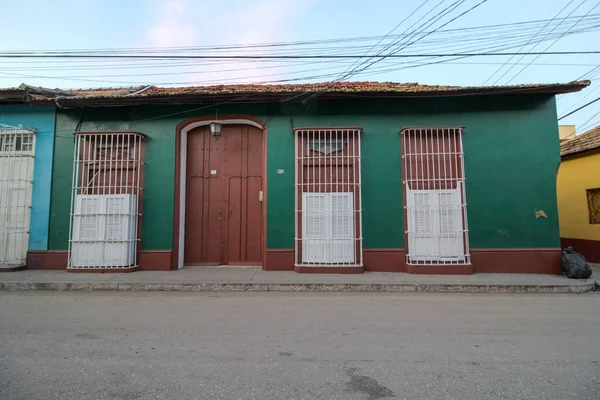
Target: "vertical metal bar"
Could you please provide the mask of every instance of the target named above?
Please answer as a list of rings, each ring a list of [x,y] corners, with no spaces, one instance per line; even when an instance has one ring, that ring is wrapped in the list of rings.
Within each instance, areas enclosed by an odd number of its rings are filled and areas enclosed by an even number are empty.
[[[425,187],[423,183],[424,172],[423,159],[422,155],[423,153],[423,149],[422,130],[418,128],[419,140],[418,138],[419,145],[418,154],[416,158],[419,162],[421,171],[419,177],[417,181],[417,188],[424,191]],[[417,205],[415,201],[416,212],[419,218],[421,218],[421,212],[424,218],[424,211],[421,206]],[[421,259],[421,254],[415,254],[415,258]],[[417,231],[418,229],[417,224],[415,227]],[[414,241],[417,242],[417,240]]]
[[[432,148],[431,150],[433,178],[433,186],[437,193],[441,193],[440,192],[442,188],[440,177],[439,147],[440,129],[435,129],[435,138],[432,130]],[[440,263],[443,264],[444,263],[443,259],[442,238],[444,237],[444,233],[442,231],[442,220],[441,215],[442,211],[442,207],[438,199],[438,207],[437,214],[439,229],[438,248],[438,252],[440,256]],[[444,133],[442,129],[442,138]]]
[[[137,202],[137,198],[132,197],[133,193],[128,195],[123,189],[123,175],[127,175],[133,166],[129,164],[127,160],[130,149],[126,145],[125,138],[130,135],[124,134],[120,134],[117,138],[115,147],[116,151],[114,158],[114,184],[113,193],[123,196],[127,201],[127,205],[118,218],[120,222],[127,228],[122,230],[124,237],[119,237],[119,243],[117,246],[124,251],[125,266],[131,265],[131,251],[135,252],[131,245],[130,240],[132,229],[131,224],[133,223],[132,218],[133,207]]]
[[[303,147],[299,147],[298,151],[301,158],[299,167],[300,169],[300,185],[301,192],[298,199],[301,203],[298,208],[301,214],[299,217],[299,222],[302,222],[303,229],[305,232],[307,228],[301,218],[303,218],[304,214],[301,210],[306,206],[304,202],[304,193],[308,191],[306,185],[304,173],[305,167],[305,159],[308,163],[308,132],[302,131],[301,134],[303,136],[298,136],[297,141],[297,145]],[[303,253],[300,253],[300,249],[298,249],[299,264],[303,264],[305,260]],[[306,252],[304,237],[303,235],[299,242],[302,248],[302,252]],[[308,179],[308,176],[305,178]]]
[[[138,260],[137,247],[138,240],[141,244],[141,238],[138,239],[138,233],[139,229],[138,221],[143,214],[143,210],[139,209],[138,204],[140,204],[138,200],[141,193],[143,189],[142,187],[141,176],[143,166],[142,161],[142,150],[144,137],[137,136],[137,148],[138,152],[137,161],[137,186],[136,193],[135,212],[136,210],[134,221],[135,225],[134,246],[134,259],[133,261],[135,266],[138,266],[139,264]]]
[[[111,268],[117,267],[116,263],[118,262],[119,257],[115,257],[112,259],[106,259],[106,254],[114,251],[119,252],[121,246],[115,246],[116,242],[114,234],[115,233],[114,226],[110,229],[111,235],[108,235],[110,226],[109,224],[115,224],[117,218],[121,218],[117,214],[119,209],[118,204],[118,198],[115,194],[116,192],[113,188],[113,173],[116,173],[113,163],[115,147],[115,136],[119,137],[114,134],[109,134],[105,140],[105,150],[104,154],[105,158],[104,162],[105,170],[104,176],[108,175],[108,185],[105,191],[107,203],[105,221],[105,266]],[[108,205],[110,200],[112,200],[109,204],[113,204],[114,208],[109,209]]]
[[[318,138],[317,140],[319,144],[318,160],[317,183],[317,191],[321,196],[328,197],[324,192],[322,184],[322,177],[324,174],[324,155],[323,151],[326,145],[324,139],[325,133],[321,130],[317,131]],[[325,212],[321,211],[319,213],[319,223],[321,227],[326,226],[328,213],[329,208],[325,208]],[[330,255],[329,250],[331,245],[330,232],[328,232],[326,249],[325,252],[328,259]],[[320,264],[324,262],[315,257],[315,261]]]
[[[21,226],[21,182],[23,178],[22,170],[23,164],[20,154],[22,150],[23,142],[23,131],[19,130],[17,133],[17,142],[15,143],[15,147],[13,157],[18,170],[14,184],[17,188],[16,199],[16,204],[14,207],[14,216],[15,220],[13,224],[13,234],[16,238],[13,242],[13,262],[16,262],[20,256],[22,245],[22,239],[18,228]],[[16,146],[20,141],[20,147]]]
[[[402,196],[407,200],[403,200],[402,209],[405,210],[403,215],[403,219],[406,218],[404,222],[405,226],[404,237],[407,242],[410,234],[409,223],[409,217],[408,196],[409,194],[407,189],[408,185],[409,173],[407,161],[408,161],[407,154],[407,129],[400,130],[401,140],[401,156],[402,162],[401,166],[402,170],[402,187],[401,189],[404,195]],[[406,250],[405,257],[405,262],[408,263],[410,247],[409,243],[403,243]]]
[[[364,262],[363,255],[363,238],[362,215],[363,208],[362,203],[362,139],[362,133],[359,129],[356,133],[358,142],[358,149],[357,160],[358,164],[357,168],[358,172],[358,193],[359,197],[358,206],[358,227],[359,231],[357,232],[359,243],[359,265],[363,266]]]
[[[452,139],[454,143],[455,149],[455,153],[454,157],[456,176],[456,186],[455,190],[459,191],[460,189],[462,179],[461,178],[463,172],[460,169],[460,149],[461,143],[456,141],[460,139],[457,134],[457,130],[454,128],[451,129],[452,133]],[[455,204],[452,209],[455,210]],[[461,205],[462,210],[462,204]]]
[[[80,150],[80,136],[74,135],[73,139],[74,145],[73,152],[72,177],[71,198],[69,228],[68,257],[67,268],[73,268],[73,259],[72,257],[75,245],[76,251],[79,251],[78,244],[73,244],[73,224],[76,223],[75,218],[77,218],[75,215],[75,207],[77,192],[77,183],[79,166]]]
[[[350,191],[351,192],[352,204],[351,221],[353,232],[352,248],[354,257],[354,264],[357,264],[359,258],[356,253],[357,251],[356,247],[357,227],[356,221],[357,213],[357,197],[356,199],[357,191],[356,161],[357,145],[356,140],[359,138],[357,138],[354,131],[349,130],[347,135],[351,136],[352,150],[348,155],[348,162],[352,162],[352,180],[351,185],[352,187]]]
[[[344,151],[347,151],[344,147],[344,132],[337,130],[333,132],[335,132],[335,151],[334,156],[332,160],[335,166],[335,188],[331,191],[337,194],[343,192],[343,186],[340,186],[340,168],[343,175],[344,167]],[[339,224],[339,216],[336,216],[336,223]],[[330,196],[334,196],[333,194]]]
[[[4,128],[0,129],[0,160],[3,164],[3,168],[0,171],[0,196],[0,216],[1,220],[0,227],[0,267],[6,267],[8,262],[7,239],[8,232],[7,225],[8,207],[7,192],[8,194],[7,185],[7,179],[5,178],[8,174],[8,156],[5,150],[5,146],[9,137],[9,130]]]
[[[298,224],[299,226],[298,217],[298,210],[299,206],[298,193],[298,177],[299,173],[298,168],[299,168],[298,161],[298,136],[296,132],[292,132],[294,135],[294,199],[294,265],[298,265]]]
[[[326,196],[332,202],[333,196],[332,181],[334,169],[337,169],[337,165],[335,165],[337,155],[337,151],[334,147],[334,142],[333,137],[337,132],[329,129],[324,131],[325,152],[323,153],[324,161],[323,159],[324,169],[324,178],[325,182],[323,190],[326,194]],[[333,234],[333,228],[334,222],[337,216],[332,207],[330,210],[330,214],[326,216],[325,222],[331,230],[330,235],[331,243],[332,243],[329,249],[330,253],[330,261],[332,260],[335,253],[335,248]]]
[[[34,163],[33,156],[29,151],[33,148],[34,132],[26,132],[27,143],[27,147],[23,146],[22,154],[25,159],[26,169],[24,187],[23,228],[23,242],[22,257],[21,264],[25,265],[28,247],[29,247],[30,229],[30,216],[32,201],[32,191],[31,193],[32,186],[33,164]]]
[[[461,161],[462,181],[461,190],[462,190],[461,197],[461,207],[462,211],[461,216],[463,220],[463,236],[465,245],[464,249],[465,253],[465,263],[469,264],[471,263],[470,256],[469,231],[468,225],[467,210],[467,206],[468,204],[466,196],[466,178],[464,160],[464,150],[462,136],[462,128],[459,128],[460,145]]]

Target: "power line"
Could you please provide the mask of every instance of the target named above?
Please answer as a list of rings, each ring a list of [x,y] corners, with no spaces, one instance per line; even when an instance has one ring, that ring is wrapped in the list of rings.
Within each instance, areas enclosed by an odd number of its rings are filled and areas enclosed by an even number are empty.
[[[393,56],[398,52],[429,35],[430,33],[428,33],[415,41],[406,45],[399,49],[389,55],[384,56],[380,59],[373,62],[367,66],[358,71],[357,73],[361,72],[373,65],[374,63],[379,62],[383,60],[388,57]],[[452,22],[471,11],[478,7],[482,4],[488,0],[482,0],[482,1],[469,9],[448,21],[439,27],[435,30],[431,32],[432,33],[438,30]],[[453,11],[457,7],[463,3],[461,2],[455,7],[449,11]],[[441,18],[441,17],[437,19],[439,20]]]
[[[589,130],[600,125],[600,121],[598,120],[591,122],[586,124],[585,127],[583,125],[580,129],[581,132],[582,130],[582,134],[587,132]],[[597,113],[596,115],[598,115]]]
[[[377,54],[373,57],[371,59],[381,56],[385,51],[391,47],[395,46],[400,40],[404,38],[408,40],[408,38],[414,37],[415,33],[428,22],[433,18],[431,18],[423,24],[407,34],[413,27],[426,17],[444,2],[446,0],[441,0],[433,7],[427,12],[414,22],[395,40],[388,44]],[[369,62],[369,60],[365,60],[364,62],[360,64],[348,73],[337,79],[342,80],[347,78],[351,76],[356,70],[360,68],[365,64]],[[443,12],[449,8],[447,8],[441,11]],[[440,13],[436,14],[439,15]]]
[[[594,118],[600,114],[600,110],[597,111],[599,112],[597,112],[593,115],[587,120],[583,123],[581,125],[581,130],[585,131],[585,130],[594,125],[589,125],[588,127],[588,123]]]
[[[363,55],[160,55],[156,56],[134,55],[77,55],[61,54],[51,55],[29,54],[12,54],[0,53],[0,58],[34,58],[38,59],[53,58],[104,58],[108,59],[112,58],[121,59],[213,59],[217,60],[226,59],[348,59],[363,58]],[[522,52],[474,53],[443,53],[421,54],[398,54],[386,55],[385,58],[420,58],[427,57],[486,56],[534,55],[565,55],[600,54],[600,51],[593,50],[591,51],[565,51],[543,52]]]
[[[184,60],[175,60],[176,64],[162,63],[148,64],[143,65],[137,64],[105,64],[98,66],[86,66],[73,68],[68,66],[60,67],[47,66],[47,63],[40,67],[11,67],[2,69],[8,71],[40,70],[83,69],[106,69],[110,66],[126,68],[145,68],[145,65],[148,67],[162,67],[177,68],[187,66],[214,65],[214,61],[207,61],[199,62]],[[297,61],[295,60],[227,60],[221,62],[233,63],[240,62],[249,63],[270,63],[287,61]],[[352,60],[329,60],[327,61],[311,61],[301,64],[298,63],[287,65],[286,66],[316,63],[344,63]],[[473,39],[468,41],[478,41],[493,42],[497,41],[499,37],[489,37]],[[86,62],[103,63],[106,61],[100,60],[80,60],[77,62]],[[455,46],[441,45],[443,46],[434,46],[447,50]],[[456,39],[452,38],[447,41],[451,43],[456,43]],[[279,66],[270,66],[262,67],[259,68],[276,68]],[[574,34],[582,31],[580,30],[572,32],[568,34]],[[61,62],[61,60],[55,60],[49,62]],[[521,36],[508,36],[516,38]],[[475,51],[472,48],[467,51]],[[486,49],[483,47],[476,50]],[[16,61],[20,63],[24,61]],[[134,60],[139,62],[141,60]]]
[[[218,83],[223,80],[211,81],[174,82],[161,82],[163,83],[143,81],[145,82],[128,82],[93,79],[79,79],[72,77],[61,77],[18,74],[4,72],[5,75],[10,75],[34,78],[61,79],[80,81],[99,82],[103,82],[121,84],[146,84],[150,83],[160,85],[199,84],[213,82]],[[436,64],[467,58],[467,56],[458,56],[450,59],[424,63],[417,63],[413,66],[409,66],[400,68],[395,68],[379,69],[378,72],[385,72]],[[472,48],[468,50],[471,53],[453,53],[456,54],[475,54],[475,52],[485,49],[494,50],[493,54],[503,54],[499,52],[514,46],[517,42],[512,43],[508,42],[502,46],[497,46],[493,48],[486,47]],[[306,79],[326,78],[336,75],[329,74],[291,79],[281,80],[275,82],[291,82]],[[305,64],[345,62],[343,60],[329,60],[327,61],[312,61]],[[272,75],[245,77],[246,78],[253,78],[257,77],[262,78],[271,76]],[[261,62],[261,60],[251,60],[245,62]],[[416,62],[411,61],[403,64],[411,64]],[[436,59],[436,57],[429,57],[429,59]],[[137,76],[144,76],[144,74],[137,74]],[[237,77],[238,80],[243,79],[242,77]],[[87,78],[94,78],[93,75]],[[236,63],[240,60],[234,60]]]
[[[599,97],[595,99],[578,108],[575,110],[564,115],[557,119],[559,120],[559,121],[583,109],[599,100],[600,100],[600,97]]]
[[[140,51],[144,52],[159,51],[173,51],[177,52],[186,51],[209,50],[226,50],[263,47],[277,47],[296,46],[327,43],[339,43],[366,40],[376,40],[381,38],[381,36],[363,36],[361,37],[339,38],[320,39],[299,41],[277,42],[268,42],[245,44],[212,45],[200,46],[157,47],[110,48],[88,49],[79,49],[75,50],[65,49],[56,49],[51,51],[56,52],[73,52],[77,51],[90,52],[109,52],[114,51],[131,52]],[[550,20],[536,20],[515,22],[502,24],[496,24],[440,30],[438,33],[444,34],[455,32],[463,32],[481,29],[491,29],[509,27],[518,27],[522,25],[532,25],[545,23]],[[41,50],[17,50],[11,51],[17,53],[26,51],[47,52],[49,50]],[[589,17],[596,18],[599,14],[594,14]],[[390,35],[390,37],[397,37],[401,35]],[[575,16],[571,19],[579,18],[581,16]]]
[[[572,0],[566,5],[550,20],[535,34],[531,38],[531,39],[520,48],[519,51],[523,50],[526,46],[530,44],[532,40],[533,40],[553,21],[575,0]],[[492,84],[493,85],[500,81],[513,67],[511,67],[496,79]],[[502,66],[491,75],[483,84],[484,85],[497,73],[502,70],[503,66]],[[508,61],[512,60],[515,56],[511,56]],[[524,56],[517,60],[520,62]],[[534,45],[532,49],[536,47]]]
[[[407,20],[411,17],[420,9],[430,1],[431,0],[427,0],[423,2],[418,6],[418,7],[400,22],[390,31],[385,35],[374,45],[365,53],[365,58],[368,54],[368,53],[378,46],[382,41],[390,35],[400,26]],[[360,59],[356,61],[341,74],[344,74],[353,68]],[[343,80],[343,76],[338,79]]]
[[[560,36],[543,50],[546,51],[549,49],[574,28],[583,18],[600,5],[599,1],[593,8],[588,11],[588,13],[578,20],[564,33]],[[507,84],[513,80],[519,75],[526,69],[527,69],[530,64],[538,59],[541,55],[538,55],[532,59],[529,64],[525,66],[515,74],[512,78],[508,80]],[[568,17],[563,18],[563,22],[585,2],[585,0],[583,0],[572,12],[566,16]]]

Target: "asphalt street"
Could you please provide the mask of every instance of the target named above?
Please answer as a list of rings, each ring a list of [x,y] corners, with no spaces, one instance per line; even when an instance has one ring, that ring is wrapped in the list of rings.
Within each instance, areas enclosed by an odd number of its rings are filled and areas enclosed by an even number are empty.
[[[311,293],[198,293],[4,292],[0,294],[0,399],[78,399],[388,399],[600,399],[600,295],[595,293],[576,295],[506,295]]]

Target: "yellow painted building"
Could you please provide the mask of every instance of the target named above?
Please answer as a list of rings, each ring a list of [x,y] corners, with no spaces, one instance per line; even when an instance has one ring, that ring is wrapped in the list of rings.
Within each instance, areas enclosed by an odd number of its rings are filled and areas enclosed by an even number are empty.
[[[563,247],[572,246],[574,250],[580,252],[591,262],[600,262],[600,125],[583,134],[561,142],[561,162],[557,179],[557,188],[561,241]]]
[[[576,129],[574,125],[559,125],[559,138],[561,143],[566,140],[570,139],[575,138],[576,134]]]

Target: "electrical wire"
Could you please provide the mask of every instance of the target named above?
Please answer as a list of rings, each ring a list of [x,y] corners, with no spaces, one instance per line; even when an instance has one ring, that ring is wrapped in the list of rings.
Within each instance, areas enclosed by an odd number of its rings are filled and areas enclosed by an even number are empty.
[[[371,47],[365,54],[365,57],[374,49],[384,40],[389,36],[397,29],[407,20],[411,17],[420,9],[431,0],[426,0],[420,4],[417,8],[406,17],[402,20],[390,31],[380,39],[378,40],[376,44]],[[357,64],[361,60],[359,59],[351,64],[342,74],[342,77]],[[342,78],[338,78],[339,80],[344,79]]]
[[[574,23],[569,29],[569,30],[564,33],[560,36],[554,41],[545,48],[544,51],[548,50],[561,39],[566,35],[586,16],[592,11],[600,5],[599,1],[593,8],[588,11],[588,13]],[[507,85],[519,75],[526,69],[527,69],[530,64],[528,64],[520,70],[511,78],[507,81]],[[582,0],[582,2],[569,14],[567,16],[568,17],[580,7],[587,0]],[[535,56],[530,62],[531,63],[537,60],[541,56],[539,55]],[[562,20],[566,20],[566,17]]]
[[[519,51],[520,53],[527,46],[538,36],[539,36],[541,32],[561,14],[574,0],[571,0],[568,4],[563,7],[552,19],[548,20],[546,24],[535,34],[531,37],[530,41],[529,41],[520,48]],[[500,71],[501,71],[503,67],[500,67],[482,84],[485,85]],[[513,68],[510,68],[506,71],[492,83],[492,85],[496,84],[501,79]],[[512,60],[514,56],[511,56],[507,61],[507,62]],[[522,61],[523,57],[517,61]]]
[[[589,102],[573,111],[566,114],[558,118],[558,122],[559,121],[579,111],[600,100],[600,97],[597,98]]]
[[[588,124],[593,118],[594,118],[600,114],[600,110],[599,110],[588,119],[583,123],[580,125],[580,129],[585,132],[586,131],[591,127],[596,125],[594,124],[596,123]]]

